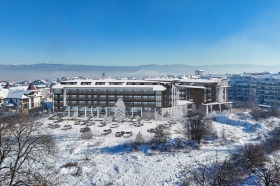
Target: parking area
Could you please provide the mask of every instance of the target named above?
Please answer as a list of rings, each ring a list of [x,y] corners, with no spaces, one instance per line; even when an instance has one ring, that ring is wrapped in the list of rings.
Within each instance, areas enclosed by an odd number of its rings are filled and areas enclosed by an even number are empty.
[[[115,140],[126,138],[129,139],[134,139],[139,132],[141,132],[144,138],[148,139],[153,137],[154,133],[153,134],[153,129],[160,125],[165,126],[167,130],[172,126],[172,122],[168,121],[141,120],[134,120],[126,121],[121,123],[113,122],[106,122],[99,118],[79,118],[75,119],[69,118],[50,117],[46,118],[42,118],[39,122],[43,123],[43,127],[49,128],[50,132],[54,134],[76,134],[80,135],[83,132],[87,132],[88,128],[90,128],[92,132],[94,137],[109,138],[115,138]]]

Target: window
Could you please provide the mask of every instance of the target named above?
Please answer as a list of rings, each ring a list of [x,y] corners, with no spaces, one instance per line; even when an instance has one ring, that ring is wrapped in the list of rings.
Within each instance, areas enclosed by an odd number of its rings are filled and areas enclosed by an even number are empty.
[[[105,82],[96,82],[95,85],[105,85]]]
[[[161,102],[156,102],[156,107],[161,107]]]
[[[81,82],[81,85],[91,85],[91,82]]]
[[[55,89],[53,90],[55,94],[62,94],[62,89]]]
[[[161,100],[161,96],[157,95],[156,97],[156,101],[160,101]]]

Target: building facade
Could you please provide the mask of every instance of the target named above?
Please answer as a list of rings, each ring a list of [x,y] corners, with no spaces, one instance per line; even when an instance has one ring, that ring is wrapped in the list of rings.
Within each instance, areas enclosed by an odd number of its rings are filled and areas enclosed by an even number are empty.
[[[231,76],[230,79],[229,83],[231,87],[229,90],[229,99],[233,101],[253,101],[258,104],[275,105],[280,105],[280,73],[276,74],[274,74],[266,72],[267,73],[249,73]]]
[[[2,100],[2,106],[1,104],[3,114],[8,115],[12,113],[23,112],[23,113],[27,113],[33,111],[42,109],[41,108],[42,96],[39,92],[34,85],[31,84],[27,87],[10,87],[6,86],[2,89],[0,91],[0,96]]]
[[[126,107],[126,115],[130,117],[138,116],[149,119],[160,119],[167,117],[176,118],[195,110],[203,111],[207,114],[211,111],[216,110],[220,111],[224,109],[224,105],[229,104],[227,101],[227,81],[219,79],[213,80],[196,80],[188,79],[184,80],[176,79],[137,80],[136,80],[120,80],[104,79],[100,80],[74,80],[64,81],[57,85],[53,86],[53,98],[54,112],[63,112],[70,117],[83,117],[94,116],[96,117],[115,116],[115,103],[121,97]]]

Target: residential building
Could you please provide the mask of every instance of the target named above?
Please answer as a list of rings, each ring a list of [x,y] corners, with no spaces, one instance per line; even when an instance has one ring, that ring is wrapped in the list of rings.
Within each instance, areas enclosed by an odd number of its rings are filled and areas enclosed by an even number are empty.
[[[263,72],[265,73],[246,73],[238,75],[235,75],[231,77],[229,83],[231,87],[229,90],[229,100],[236,101],[246,101],[251,100],[258,104],[276,105],[280,105],[280,73],[276,74],[274,74],[267,72]]]
[[[14,112],[23,112],[28,113],[28,112],[36,110],[41,109],[41,103],[42,97],[41,95],[34,85],[31,84],[27,87],[10,87],[8,82],[4,88],[0,90],[0,97],[3,99],[2,106],[3,113],[7,113],[8,114]]]

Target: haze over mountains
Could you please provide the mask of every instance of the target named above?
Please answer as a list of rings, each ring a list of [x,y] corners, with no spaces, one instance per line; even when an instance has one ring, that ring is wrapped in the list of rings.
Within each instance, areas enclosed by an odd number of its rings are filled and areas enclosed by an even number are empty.
[[[0,65],[0,80],[20,80],[48,78],[56,78],[64,76],[68,77],[77,76],[84,76],[96,78],[101,77],[101,72],[107,72],[109,77],[129,77],[169,75],[193,74],[195,70],[200,69],[204,70],[205,74],[216,74],[252,72],[259,72],[270,71],[276,73],[280,71],[280,65],[271,66],[265,65],[234,64],[232,65],[206,65],[202,66],[188,65],[177,64],[171,65],[154,65],[156,64],[133,66],[108,66],[86,65],[75,65],[53,64],[49,64],[42,63],[38,64],[34,64],[30,65],[24,64],[4,65]]]

